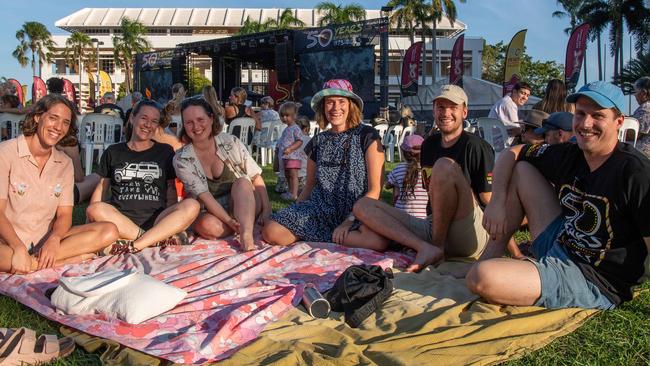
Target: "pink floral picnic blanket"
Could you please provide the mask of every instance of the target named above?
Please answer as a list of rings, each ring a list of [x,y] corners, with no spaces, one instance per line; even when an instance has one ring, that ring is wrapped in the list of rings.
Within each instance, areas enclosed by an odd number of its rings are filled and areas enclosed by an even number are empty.
[[[146,249],[137,254],[103,257],[85,263],[44,270],[25,276],[1,274],[0,279],[0,292],[15,299],[50,319],[89,334],[110,339],[137,350],[178,363],[201,363],[225,359],[242,347],[255,339],[268,323],[276,320],[299,303],[305,283],[314,283],[322,291],[329,289],[342,271],[353,264],[373,264],[385,267],[404,267],[412,260],[408,255],[393,252],[381,253],[363,249],[351,249],[333,244],[313,243],[300,243],[287,247],[264,246],[254,251],[242,253],[232,241],[199,241],[190,246]],[[101,315],[83,316],[64,315],[57,313],[45,295],[46,290],[56,287],[60,276],[78,276],[110,269],[124,269],[137,268],[163,281],[186,291],[188,295],[178,306],[166,313],[138,325],[133,325]]]

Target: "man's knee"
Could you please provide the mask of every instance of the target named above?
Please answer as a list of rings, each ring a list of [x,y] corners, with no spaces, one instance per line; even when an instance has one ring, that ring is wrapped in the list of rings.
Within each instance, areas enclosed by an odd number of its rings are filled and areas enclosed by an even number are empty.
[[[529,163],[524,161],[521,161],[516,163],[513,169],[511,180],[511,184],[530,184],[531,181],[542,181],[547,182],[546,178],[541,174],[539,170]]]
[[[491,272],[490,267],[493,267],[490,260],[485,261],[481,261],[474,264],[466,276],[466,285],[471,292],[483,297],[487,295],[492,282],[495,275],[499,274],[493,270]]]
[[[448,182],[454,178],[464,178],[462,171],[458,163],[452,159],[444,157],[446,158],[439,158],[434,164],[431,171],[431,178],[432,182],[439,182],[437,181]]]

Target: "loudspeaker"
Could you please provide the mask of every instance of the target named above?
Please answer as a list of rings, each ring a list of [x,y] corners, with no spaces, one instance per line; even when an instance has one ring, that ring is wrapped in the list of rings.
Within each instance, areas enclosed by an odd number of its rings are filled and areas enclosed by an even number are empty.
[[[187,59],[185,54],[181,54],[172,56],[171,65],[172,79],[172,83],[181,83],[187,87],[189,83],[187,72]]]
[[[294,82],[296,78],[294,56],[292,44],[288,42],[277,43],[275,47],[275,68],[277,75],[278,83],[283,84],[290,84]]]

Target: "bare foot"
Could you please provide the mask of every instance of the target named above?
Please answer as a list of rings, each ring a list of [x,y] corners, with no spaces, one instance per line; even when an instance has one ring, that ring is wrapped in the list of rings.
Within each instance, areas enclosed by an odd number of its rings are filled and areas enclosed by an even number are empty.
[[[253,237],[252,233],[248,234],[241,234],[239,237],[240,244],[242,245],[242,249],[245,251],[250,251],[255,249],[255,246]]]
[[[420,251],[417,252],[416,257],[414,261],[410,266],[406,268],[406,272],[418,272],[424,269],[429,265],[434,264],[438,262],[444,258],[444,252],[439,248],[430,244],[427,244],[422,247]]]

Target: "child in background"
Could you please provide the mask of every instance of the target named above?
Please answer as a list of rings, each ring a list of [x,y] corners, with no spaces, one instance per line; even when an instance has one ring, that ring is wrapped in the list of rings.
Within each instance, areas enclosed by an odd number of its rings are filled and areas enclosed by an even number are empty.
[[[282,122],[287,125],[278,141],[278,156],[281,157],[285,175],[288,185],[288,190],[281,197],[287,200],[296,200],[298,191],[298,175],[302,164],[301,155],[305,153],[300,149],[303,145],[301,128],[296,123],[298,109],[296,104],[292,102],[285,102],[280,107],[279,112]]]
[[[418,135],[413,134],[406,137],[400,147],[402,150],[402,155],[406,161],[399,164],[388,174],[386,186],[387,189],[393,188],[393,202],[394,206],[418,218],[427,218],[428,192],[423,188],[421,171],[419,163],[420,159],[420,151],[423,138]]]
[[[309,118],[303,115],[300,115],[295,123],[301,128],[302,134],[301,139],[303,143],[300,149],[301,153],[301,167],[298,175],[299,185],[299,191],[304,187],[306,178],[306,174],[307,164],[308,157],[304,151],[304,147],[308,144],[311,139],[310,132],[310,122]]]

